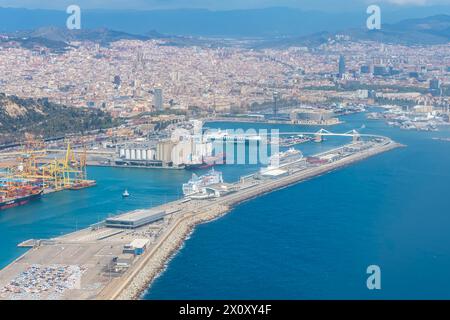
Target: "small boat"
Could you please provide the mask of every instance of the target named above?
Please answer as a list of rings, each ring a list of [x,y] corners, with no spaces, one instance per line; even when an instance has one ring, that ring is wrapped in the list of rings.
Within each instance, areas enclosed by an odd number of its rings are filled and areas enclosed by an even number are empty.
[[[126,188],[122,195],[122,197],[129,197],[130,194],[129,194],[127,189]]]

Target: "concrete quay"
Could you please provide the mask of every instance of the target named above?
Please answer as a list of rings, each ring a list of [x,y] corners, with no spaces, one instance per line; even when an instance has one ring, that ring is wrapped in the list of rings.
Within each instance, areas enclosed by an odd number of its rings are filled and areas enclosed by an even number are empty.
[[[219,217],[241,202],[337,169],[375,155],[402,146],[386,138],[377,142],[350,144],[327,152],[322,155],[332,152],[336,153],[341,152],[341,158],[329,163],[315,165],[293,164],[288,166],[289,174],[280,178],[263,180],[254,177],[248,177],[235,184],[237,191],[220,197],[206,200],[192,200],[187,202],[180,200],[168,203],[158,208],[173,213],[165,217],[162,221],[131,230],[121,230],[103,227],[86,229],[53,239],[33,248],[8,266],[0,271],[0,299],[137,299],[155,278],[165,267],[168,261],[181,246],[197,224],[206,222]],[[134,240],[140,238],[149,239],[149,244],[143,254],[135,257],[130,266],[123,273],[112,272],[110,266],[113,257],[121,255],[124,246]],[[23,279],[29,279],[30,274],[39,279],[26,286]],[[345,151],[349,147],[361,146],[361,151],[351,153]],[[55,266],[60,267],[57,276],[53,275]],[[45,277],[40,277],[45,267]]]

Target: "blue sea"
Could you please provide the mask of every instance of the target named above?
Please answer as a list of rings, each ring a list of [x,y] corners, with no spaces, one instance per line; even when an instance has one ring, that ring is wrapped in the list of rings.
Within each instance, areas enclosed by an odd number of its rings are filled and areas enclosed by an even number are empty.
[[[441,299],[450,298],[450,167],[450,142],[433,140],[432,137],[450,137],[450,127],[437,132],[404,131],[389,127],[382,121],[367,120],[363,114],[344,116],[345,123],[332,127],[332,131],[343,132],[366,125],[360,132],[387,135],[406,146],[241,204],[220,219],[199,226],[144,295],[143,299],[365,299],[384,298]],[[26,251],[15,246],[21,241],[32,238],[47,238],[88,226],[108,216],[139,208],[154,206],[181,197],[181,184],[190,178],[191,172],[141,169],[90,167],[88,173],[99,184],[95,187],[79,191],[67,191],[46,195],[40,200],[21,207],[9,209],[0,213],[0,267],[4,267]],[[319,128],[285,126],[218,123],[210,123],[208,127],[223,128],[277,128],[281,131],[313,131]],[[308,143],[297,146],[304,154],[312,154],[332,148],[345,142],[347,138],[330,138],[322,144]],[[236,181],[240,176],[257,170],[257,166],[229,165],[220,168],[226,181]],[[381,270],[381,290],[368,290],[366,267],[377,264]],[[130,193],[130,198],[122,199],[121,194],[126,187]]]

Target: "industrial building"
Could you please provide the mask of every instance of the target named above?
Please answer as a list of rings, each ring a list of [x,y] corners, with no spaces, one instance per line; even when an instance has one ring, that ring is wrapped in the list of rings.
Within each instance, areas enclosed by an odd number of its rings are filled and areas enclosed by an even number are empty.
[[[145,148],[145,146],[126,146],[119,149],[119,157],[126,160],[155,160],[155,149]]]
[[[275,179],[289,175],[289,173],[288,171],[277,168],[273,168],[275,169],[263,170],[260,173],[262,178]]]
[[[213,146],[211,142],[196,141],[193,137],[184,137],[176,141],[168,139],[156,142],[158,143],[138,142],[128,143],[118,147],[116,152],[118,156],[115,160],[115,165],[128,166],[151,167],[168,167],[181,168],[186,165],[201,164],[205,158],[212,156]]]
[[[149,143],[134,142],[132,143],[128,143],[117,147],[117,151],[118,158],[115,159],[115,165],[130,166],[157,167],[161,167],[163,162],[156,160],[156,149],[155,144]]]
[[[114,258],[113,261],[116,273],[117,272],[122,271],[125,269],[129,268],[132,264],[134,260],[135,256],[133,254],[125,253],[126,254],[122,254]]]
[[[176,144],[176,142],[169,140],[165,140],[167,141],[162,141],[158,142],[156,150],[156,159],[163,162],[163,163],[167,165],[172,163],[172,151],[174,147]]]
[[[114,217],[106,219],[105,223],[106,227],[117,228],[134,229],[154,222],[163,219],[167,212],[156,210],[150,209],[148,210],[136,210],[124,215],[122,215],[119,217]]]
[[[124,246],[123,251],[124,254],[131,253],[129,254],[139,255],[143,254],[149,242],[149,239],[136,239],[131,242],[131,243]]]

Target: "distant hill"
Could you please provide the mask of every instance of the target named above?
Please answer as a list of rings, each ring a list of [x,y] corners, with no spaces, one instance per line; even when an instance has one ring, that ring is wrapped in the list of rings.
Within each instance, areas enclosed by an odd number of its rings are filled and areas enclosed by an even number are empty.
[[[450,42],[450,15],[437,15],[429,17],[417,19],[409,19],[393,24],[382,24],[381,30],[369,30],[366,28],[355,28],[347,29],[336,32],[326,32],[316,33],[306,36],[275,38],[266,40],[258,44],[256,47],[276,47],[305,46],[312,47],[320,45],[329,41],[337,39],[337,35],[342,35],[347,36],[352,40],[376,41],[389,44],[418,45],[424,45],[445,44]]]
[[[349,30],[347,33],[354,38],[361,40],[374,40],[386,43],[391,43],[411,45],[444,44],[450,42],[450,15],[438,15],[425,18],[405,20],[395,24],[389,24],[383,25],[381,30],[377,30],[371,31],[360,29]]]
[[[67,43],[73,41],[88,41],[97,42],[103,44],[107,44],[115,41],[127,39],[136,40],[147,40],[151,37],[144,35],[138,35],[130,34],[125,32],[115,31],[104,28],[89,30],[90,29],[72,30],[68,30],[67,28],[47,27],[42,27],[32,31],[25,31],[14,33],[17,37],[40,38],[46,39],[52,41],[66,42]],[[153,37],[161,36],[153,32]]]
[[[18,43],[25,48],[32,49],[36,46],[45,47],[50,49],[56,53],[61,53],[66,51],[72,46],[70,43],[76,41],[88,41],[97,43],[103,46],[107,46],[116,41],[123,40],[139,40],[144,41],[154,39],[164,39],[167,46],[192,46],[219,47],[228,46],[230,41],[216,39],[196,37],[165,35],[153,30],[147,32],[143,35],[139,35],[118,31],[111,30],[103,28],[91,30],[89,29],[73,30],[69,30],[65,28],[51,27],[44,27],[34,30],[28,30],[2,34],[6,37],[0,37],[0,44],[13,43]]]
[[[64,51],[70,47],[69,43],[75,41],[89,41],[97,43],[101,45],[106,46],[115,41],[122,40],[141,40],[143,41],[156,38],[161,38],[164,36],[154,31],[147,34],[149,35],[136,35],[118,31],[109,30],[104,28],[91,30],[87,29],[75,30],[69,30],[65,28],[51,27],[42,27],[35,30],[31,30],[19,31],[11,33],[4,33],[8,37],[0,39],[0,43],[10,42],[13,41],[18,43],[23,47],[31,49],[35,46],[41,46],[46,47],[55,51]]]
[[[111,127],[114,123],[109,114],[97,109],[78,108],[65,106],[52,103],[45,99],[22,99],[15,96],[8,96],[0,93],[0,143],[4,143],[15,142],[23,138],[26,132],[47,137],[53,137],[71,133],[78,133],[96,129]]]

